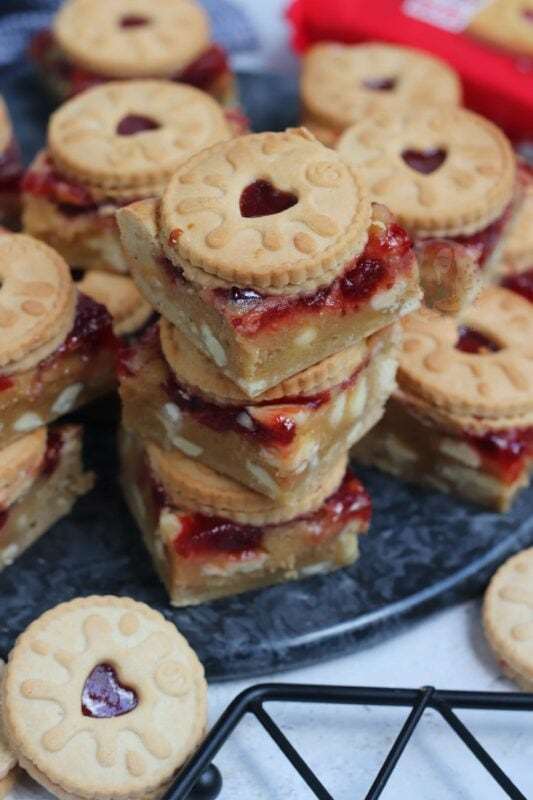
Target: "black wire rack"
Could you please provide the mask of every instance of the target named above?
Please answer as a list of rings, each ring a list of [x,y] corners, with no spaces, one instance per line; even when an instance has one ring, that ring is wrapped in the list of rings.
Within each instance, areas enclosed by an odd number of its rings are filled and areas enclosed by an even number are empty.
[[[163,800],[215,800],[222,788],[222,776],[211,762],[244,717],[249,713],[254,716],[319,800],[335,800],[263,706],[271,702],[319,704],[361,705],[411,708],[408,716],[363,800],[377,800],[385,788],[400,758],[426,710],[432,709],[440,715],[511,800],[527,800],[526,796],[506,774],[455,713],[459,709],[495,711],[533,711],[533,694],[438,690],[430,686],[417,689],[403,689],[274,683],[254,685],[237,696],[223,713],[199,749],[164,796]]]

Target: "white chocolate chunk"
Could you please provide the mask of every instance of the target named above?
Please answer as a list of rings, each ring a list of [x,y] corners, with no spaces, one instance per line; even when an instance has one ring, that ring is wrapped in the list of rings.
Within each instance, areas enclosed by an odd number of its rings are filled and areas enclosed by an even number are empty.
[[[237,422],[240,426],[245,428],[249,430],[254,430],[254,423],[250,415],[246,412],[241,412],[237,417]]]
[[[399,310],[399,316],[403,317],[417,310],[420,306],[420,299],[418,296],[410,298],[404,302],[401,306]]]
[[[356,418],[362,414],[367,402],[368,392],[368,382],[366,377],[364,375],[360,377],[352,391],[349,402],[349,412],[351,417]]]
[[[398,364],[398,359],[391,357],[383,359],[377,366],[378,376],[378,384],[381,392],[388,394],[392,393],[396,387],[396,375]]]
[[[292,415],[292,416],[297,425],[304,425],[309,417],[309,411],[305,410],[301,410]]]
[[[16,420],[13,426],[13,429],[18,432],[29,432],[45,424],[44,423],[43,419],[37,414],[33,412],[27,412]]]
[[[325,562],[320,562],[303,567],[299,571],[299,575],[303,577],[308,577],[324,573],[331,570],[334,566],[328,561],[323,561]]]
[[[12,564],[17,557],[19,553],[19,547],[15,544],[11,544],[3,550],[0,555],[1,560],[4,564],[8,566]]]
[[[164,508],[160,515],[159,524],[159,531],[164,542],[172,542],[182,531],[183,527],[179,516],[173,511]]]
[[[249,396],[254,397],[262,393],[265,389],[267,384],[264,380],[248,382],[242,380],[238,380],[237,383]]]
[[[171,440],[175,447],[176,447],[183,452],[188,456],[193,458],[199,456],[203,452],[203,448],[199,446],[180,436],[174,435]]]
[[[406,287],[406,282],[402,280],[399,281],[388,290],[379,292],[371,299],[370,304],[374,310],[382,310],[391,308],[399,299],[404,292]]]
[[[73,410],[79,395],[83,389],[83,383],[75,383],[65,388],[58,396],[51,408],[52,412],[58,414],[66,414]]]
[[[465,442],[460,442],[450,438],[443,438],[439,445],[440,452],[468,466],[477,469],[481,464],[481,459],[477,451]]]
[[[349,448],[354,444],[360,439],[364,429],[363,422],[359,421],[352,427],[348,434],[347,439],[347,444]]]
[[[337,427],[340,423],[343,417],[344,412],[346,404],[346,392],[342,392],[335,400],[329,415],[329,420],[332,427]]]
[[[279,488],[272,478],[263,467],[262,467],[249,461],[246,464],[247,469],[266,490],[268,490],[269,494],[274,497],[279,493]]]
[[[163,407],[163,413],[167,419],[174,423],[180,422],[182,415],[182,413],[178,406],[174,403],[168,402]]]
[[[217,366],[221,367],[227,365],[227,358],[224,349],[220,343],[212,333],[210,328],[206,323],[202,323],[201,328],[201,334],[206,347],[210,355],[211,355]]]
[[[268,556],[265,552],[255,557],[240,561],[231,561],[223,566],[215,564],[207,564],[201,568],[202,574],[213,577],[230,577],[238,573],[250,573],[263,568]]]
[[[295,344],[299,347],[305,347],[313,342],[317,335],[317,330],[312,327],[307,327],[302,330],[294,339]]]

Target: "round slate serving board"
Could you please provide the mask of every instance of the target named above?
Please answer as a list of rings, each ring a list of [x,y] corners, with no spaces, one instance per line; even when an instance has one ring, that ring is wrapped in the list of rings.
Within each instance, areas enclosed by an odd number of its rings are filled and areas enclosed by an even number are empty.
[[[522,494],[509,514],[497,515],[434,492],[409,487],[373,471],[358,470],[374,500],[374,516],[371,531],[361,542],[361,558],[352,568],[192,608],[171,609],[119,493],[114,443],[117,409],[112,399],[88,410],[81,418],[87,420],[87,463],[100,474],[96,489],[76,505],[74,512],[43,537],[12,566],[0,573],[0,655],[5,656],[19,633],[36,616],[53,605],[76,596],[94,593],[129,595],[157,607],[180,628],[200,656],[211,679],[227,679],[269,673],[346,653],[393,632],[398,626],[443,606],[477,594],[497,565],[511,553],[533,543],[533,489]],[[11,108],[26,157],[30,157],[41,144],[49,107],[28,69],[20,68],[0,77],[0,87]],[[257,129],[279,129],[296,122],[296,82],[278,78],[246,76],[241,80],[245,105]]]

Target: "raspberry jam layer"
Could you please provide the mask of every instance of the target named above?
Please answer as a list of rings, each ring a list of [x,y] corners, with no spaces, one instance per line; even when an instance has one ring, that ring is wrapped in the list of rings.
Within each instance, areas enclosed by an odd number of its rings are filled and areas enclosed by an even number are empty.
[[[49,428],[47,434],[47,445],[41,469],[41,474],[49,478],[54,473],[58,466],[60,461],[61,453],[63,446],[63,437],[61,431],[53,428]]]
[[[531,268],[518,274],[509,276],[502,281],[502,285],[506,288],[513,291],[533,303],[533,265]]]
[[[494,252],[500,241],[506,227],[510,221],[515,211],[515,205],[512,201],[506,208],[500,217],[485,228],[474,234],[467,236],[461,236],[453,237],[454,241],[466,248],[470,256],[477,264],[481,268],[483,267]]]
[[[61,346],[38,366],[41,371],[48,368],[60,359],[69,355],[76,354],[85,360],[89,360],[98,352],[107,348],[115,359],[118,345],[117,340],[113,332],[113,320],[105,307],[86,295],[79,293],[77,302],[75,318],[72,329]]]
[[[110,718],[124,715],[131,712],[137,707],[139,701],[136,691],[121,684],[115,669],[111,664],[103,663],[94,667],[87,678],[82,691],[81,708],[83,715],[94,718]]]
[[[89,188],[63,174],[53,165],[52,158],[48,155],[26,173],[22,181],[22,191],[37,197],[43,198],[56,205],[58,211],[67,218],[74,218],[86,214],[97,214],[104,206],[107,212],[99,217],[99,224],[116,227],[116,223],[113,208],[119,208],[141,198],[137,197],[126,200],[119,200],[115,198],[108,198],[96,199]],[[140,118],[134,118],[132,125],[140,125]],[[137,130],[131,130],[131,133],[139,132],[142,128],[137,126]],[[130,122],[125,117],[128,127]]]
[[[404,229],[391,220],[385,227],[371,225],[368,241],[363,253],[346,267],[343,273],[328,286],[310,294],[300,295],[266,295],[252,289],[238,288],[212,290],[211,295],[218,310],[226,316],[237,331],[248,336],[275,329],[286,324],[288,319],[301,321],[304,316],[312,317],[328,313],[343,315],[356,312],[370,301],[375,294],[392,288],[402,273],[410,271],[415,263],[411,241]],[[179,279],[179,273],[176,269],[174,280]]]
[[[36,34],[30,45],[30,54],[32,59],[46,75],[48,79],[60,84],[68,96],[72,96],[107,81],[113,78],[97,74],[76,66],[69,61],[62,52],[51,30],[43,30]],[[172,80],[189,84],[204,90],[209,90],[222,75],[230,71],[226,54],[220,46],[213,44],[182,71],[172,76]],[[135,15],[130,15],[122,18],[121,27],[126,28],[139,27],[148,23],[148,18]]]
[[[204,558],[212,556],[223,555],[242,559],[261,552],[265,533],[278,526],[267,526],[261,527],[237,523],[226,519],[198,514],[184,515],[180,513],[179,517],[182,527],[178,536],[174,539],[173,546],[176,553],[183,558]],[[338,490],[328,498],[316,512],[299,517],[291,522],[306,522],[313,531],[312,538],[314,543],[338,534],[350,521],[359,520],[367,526],[371,515],[371,501],[363,486],[352,472],[348,470]]]
[[[142,375],[143,369],[156,359],[166,363],[166,377],[162,386],[170,402],[176,404],[181,411],[192,416],[196,421],[218,432],[233,432],[267,447],[283,448],[291,444],[297,433],[297,423],[295,418],[300,410],[315,411],[330,401],[334,393],[346,391],[354,385],[361,372],[367,366],[368,360],[360,364],[348,378],[327,390],[311,395],[294,395],[246,405],[223,405],[212,402],[182,385],[164,360],[160,345],[158,325],[153,325],[141,338],[131,345],[121,345],[119,352],[119,374],[123,380]],[[259,420],[253,414],[253,408],[272,409],[271,414],[262,413]]]
[[[20,150],[16,142],[12,140],[0,155],[0,193],[18,193],[20,189],[23,172]]]
[[[529,463],[533,456],[533,427],[528,427],[494,431],[482,436],[471,434],[465,434],[464,438],[467,443],[476,450],[481,458],[484,469],[492,473],[506,484],[511,484],[519,478],[522,474],[528,470]]]

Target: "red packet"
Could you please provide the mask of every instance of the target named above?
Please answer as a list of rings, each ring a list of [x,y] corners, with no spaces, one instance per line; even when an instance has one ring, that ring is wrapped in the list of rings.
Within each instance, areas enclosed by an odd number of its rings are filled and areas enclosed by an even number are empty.
[[[492,119],[516,140],[533,139],[533,59],[500,51],[474,39],[465,30],[471,17],[482,3],[478,0],[375,0],[371,3],[365,0],[293,0],[287,14],[293,26],[293,43],[296,50],[302,51],[315,42],[327,40],[351,43],[372,40],[380,40],[416,47],[430,52],[450,63],[459,73],[463,82],[466,106]]]

